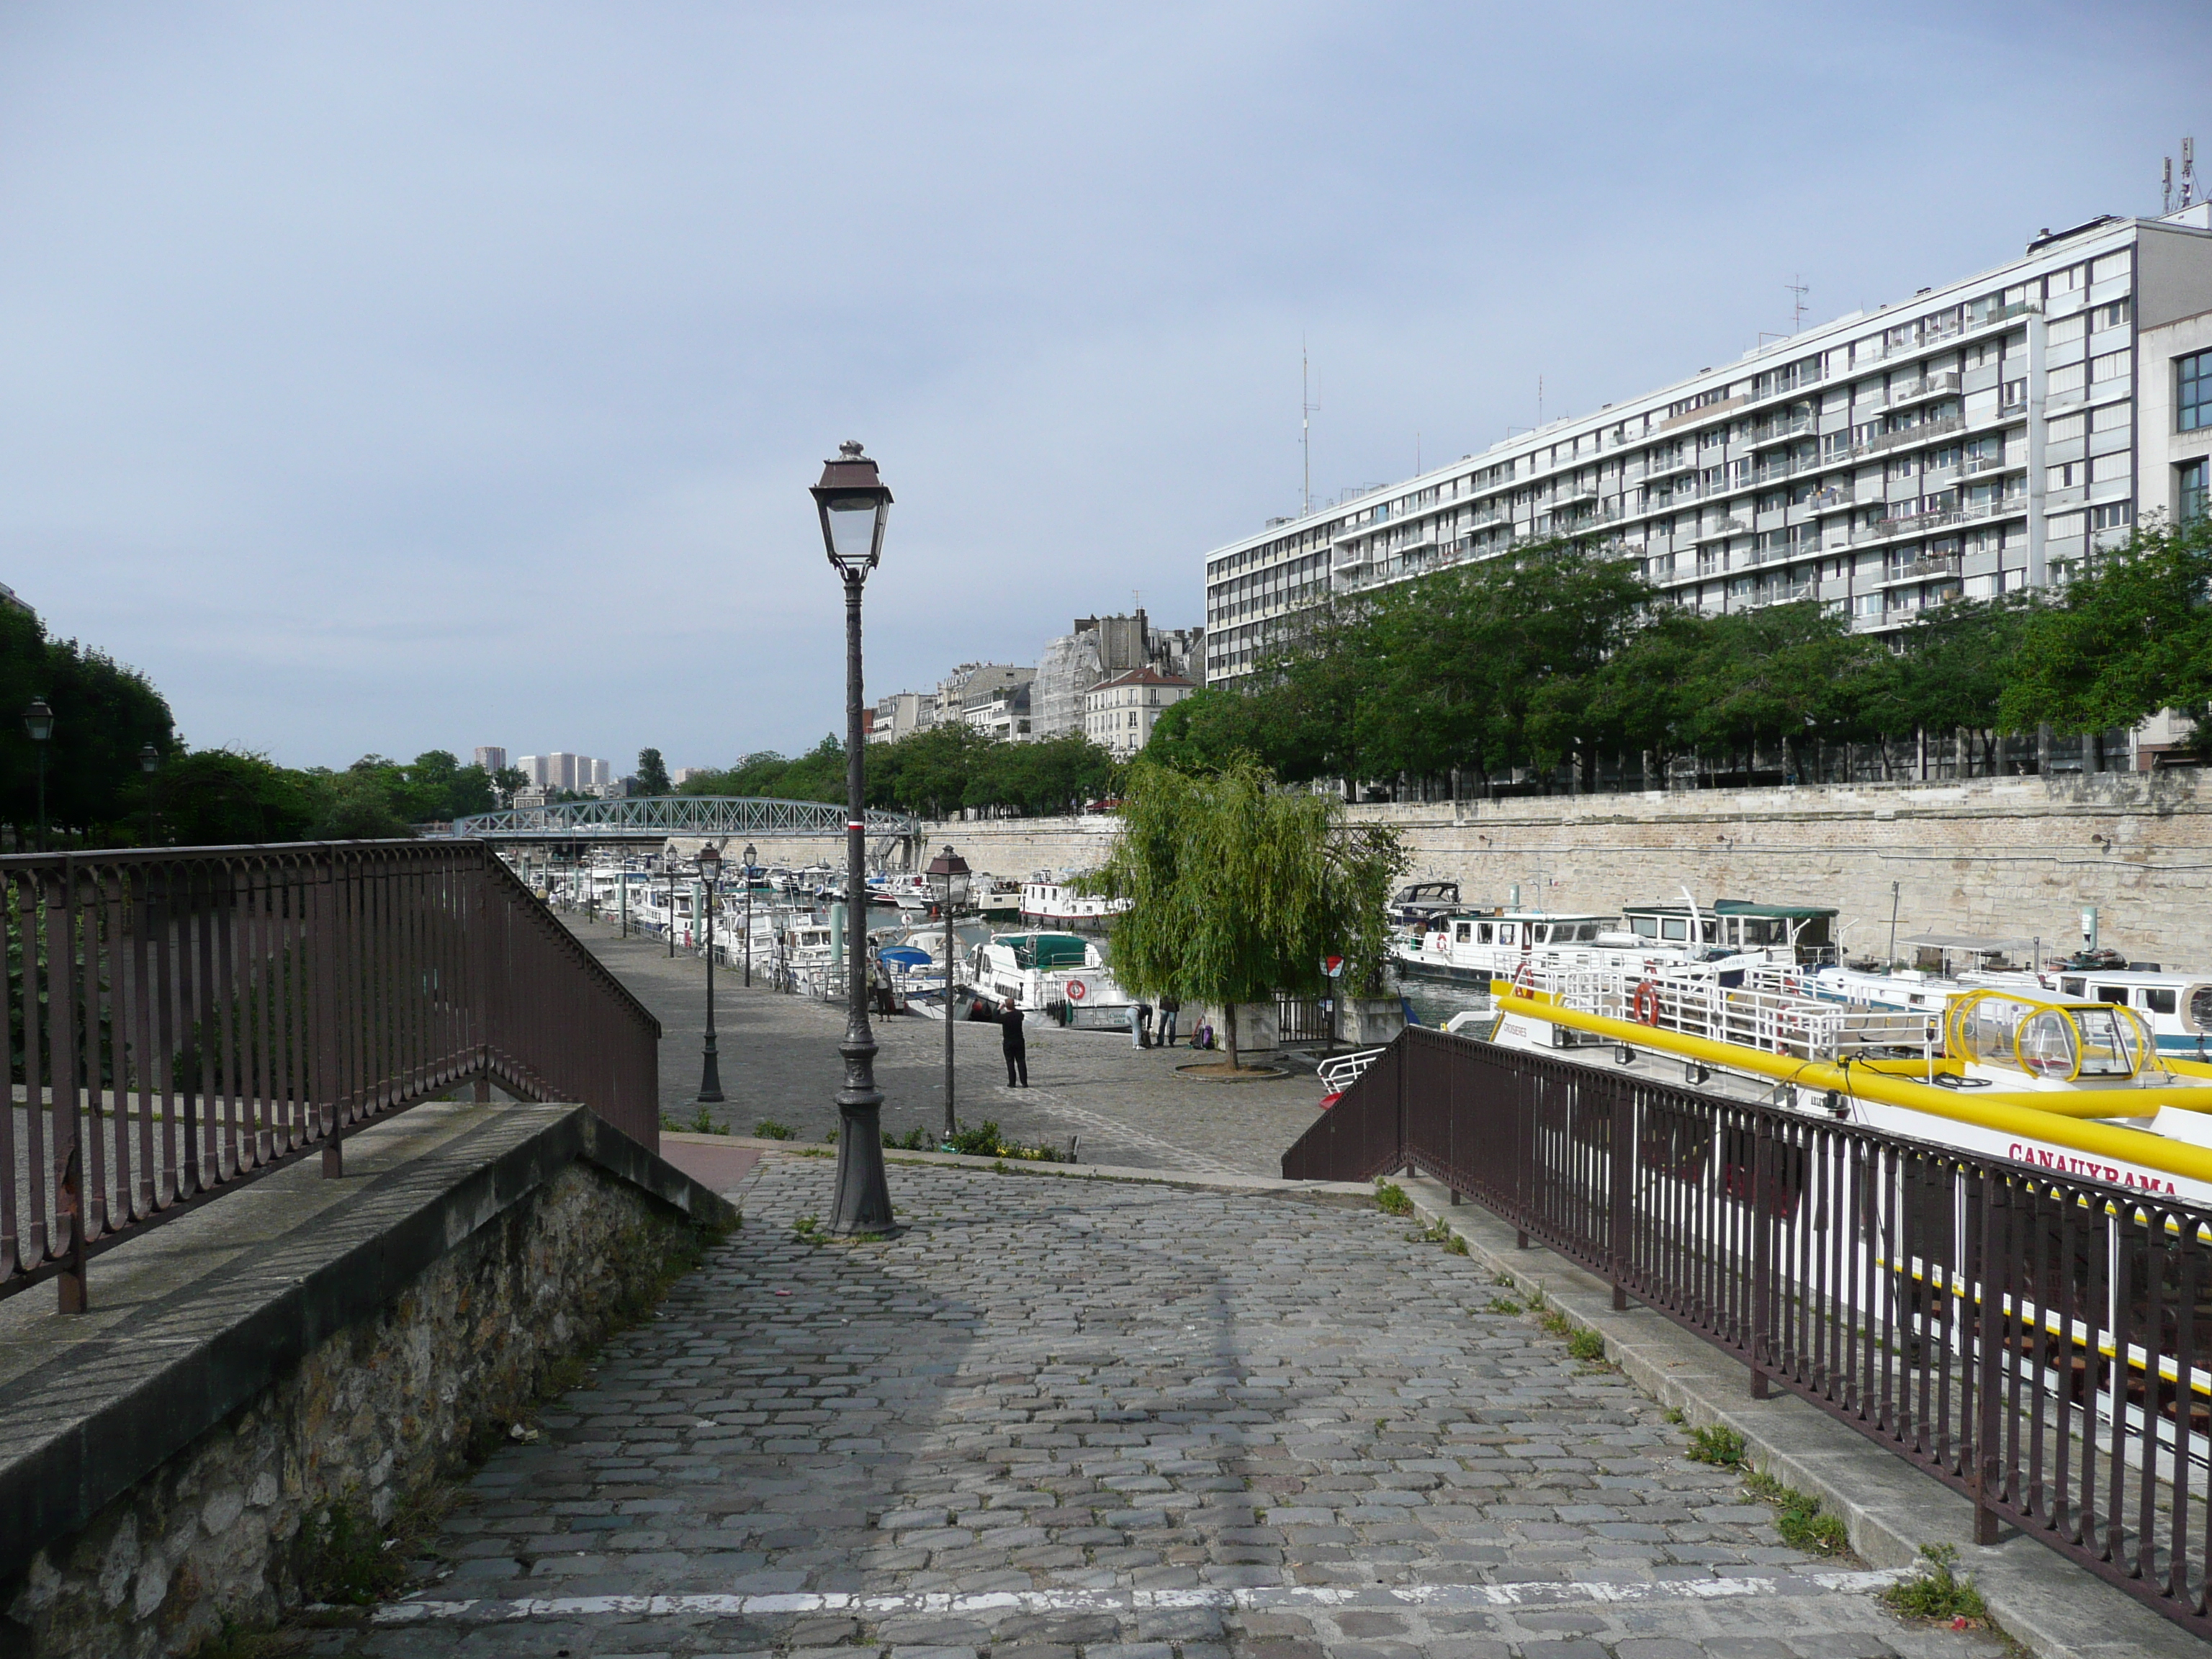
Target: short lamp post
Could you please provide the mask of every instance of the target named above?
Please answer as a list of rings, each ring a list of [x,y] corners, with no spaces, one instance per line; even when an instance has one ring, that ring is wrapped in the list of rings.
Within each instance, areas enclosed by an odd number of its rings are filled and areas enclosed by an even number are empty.
[[[881,1146],[880,1094],[872,1078],[872,1060],[878,1051],[870,1027],[866,949],[867,898],[865,864],[865,714],[863,703],[861,599],[865,581],[879,560],[891,494],[858,442],[845,442],[812,489],[829,561],[842,583],[846,604],[848,817],[847,945],[848,1024],[839,1049],[845,1063],[845,1085],[836,1097],[840,1113],[837,1183],[829,1231],[836,1235],[885,1233],[894,1225]]]
[[[721,1103],[724,1099],[719,1079],[717,1042],[714,1008],[715,894],[720,871],[721,854],[711,841],[702,848],[696,860],[703,887],[706,917],[706,1016],[702,1082],[697,1099],[701,1104]]]
[[[48,840],[46,796],[46,752],[56,720],[44,696],[35,697],[21,715],[26,731],[36,754],[38,850],[46,852]]]
[[[744,984],[749,989],[751,985],[750,965],[750,946],[752,936],[752,906],[753,873],[757,856],[756,846],[750,843],[744,848]]]
[[[949,1142],[957,1131],[955,1118],[955,1042],[954,969],[957,959],[953,927],[953,883],[955,877],[969,875],[969,867],[948,843],[941,854],[927,866],[927,874],[944,877],[945,902],[942,917],[945,958],[945,1085],[944,1090],[945,1138]]]
[[[672,842],[663,853],[664,866],[667,882],[667,895],[665,930],[667,945],[667,955],[672,960],[676,954],[675,945],[676,933],[674,901],[675,897],[677,855]]]

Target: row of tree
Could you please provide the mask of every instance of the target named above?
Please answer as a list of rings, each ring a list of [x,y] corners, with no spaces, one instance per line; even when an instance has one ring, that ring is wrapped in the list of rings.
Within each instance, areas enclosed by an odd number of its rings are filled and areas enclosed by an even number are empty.
[[[1462,770],[1486,781],[1577,766],[1588,780],[1608,756],[1625,776],[1687,757],[1740,758],[1747,774],[1753,753],[1787,755],[1798,772],[1809,746],[1883,743],[1923,732],[1968,732],[1989,756],[2003,733],[2103,734],[2169,708],[2201,718],[2212,702],[2212,524],[2145,529],[2051,588],[1933,606],[1893,641],[1853,631],[1847,616],[1814,600],[1716,616],[1665,605],[1626,560],[1565,543],[1540,544],[1347,600],[1322,613],[1241,685],[1208,687],[1162,715],[1149,752],[1176,769],[1205,772],[1252,756],[1284,780],[1425,778]]]
[[[1041,815],[1080,811],[1084,804],[1111,797],[1118,787],[1122,770],[1107,750],[1077,733],[1016,744],[981,732],[964,723],[956,722],[918,731],[892,743],[870,745],[865,759],[867,804],[939,818],[963,808]],[[828,735],[815,748],[794,758],[768,751],[745,756],[729,769],[695,773],[680,786],[681,793],[837,801],[847,799],[847,758],[843,744]]]

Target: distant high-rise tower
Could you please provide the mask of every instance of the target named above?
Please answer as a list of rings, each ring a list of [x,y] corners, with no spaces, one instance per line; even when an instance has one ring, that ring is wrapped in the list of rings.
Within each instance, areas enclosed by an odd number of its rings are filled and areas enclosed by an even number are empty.
[[[507,751],[501,746],[478,746],[474,750],[474,764],[488,773],[495,773],[507,769]]]

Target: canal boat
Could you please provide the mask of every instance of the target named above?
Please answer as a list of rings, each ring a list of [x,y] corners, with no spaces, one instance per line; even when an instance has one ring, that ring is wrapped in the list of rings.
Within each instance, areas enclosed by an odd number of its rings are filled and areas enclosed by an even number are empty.
[[[1107,898],[1079,892],[1071,875],[1038,872],[1022,886],[1019,914],[1024,921],[1057,924],[1102,924],[1130,908],[1130,900]]]
[[[1401,889],[1391,900],[1389,915],[1393,923],[1415,932],[1426,932],[1429,923],[1462,908],[1461,884],[1449,880],[1432,880],[1412,884]]]
[[[1097,941],[1073,933],[1043,931],[997,933],[976,951],[972,963],[974,982],[995,997],[1012,1000],[1026,1012],[1054,1012],[1066,1024],[1089,1026],[1125,1024],[1132,1000],[1115,980]]]

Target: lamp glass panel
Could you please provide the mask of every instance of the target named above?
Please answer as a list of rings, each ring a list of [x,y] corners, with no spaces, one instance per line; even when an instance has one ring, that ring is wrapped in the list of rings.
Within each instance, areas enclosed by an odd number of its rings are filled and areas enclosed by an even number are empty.
[[[878,505],[872,497],[854,496],[831,499],[824,515],[833,556],[842,565],[866,564],[873,551]]]

